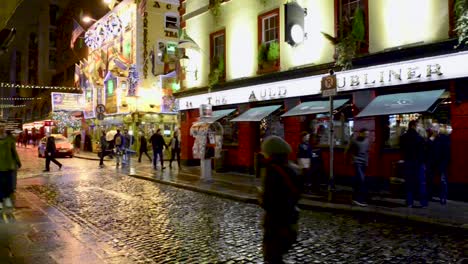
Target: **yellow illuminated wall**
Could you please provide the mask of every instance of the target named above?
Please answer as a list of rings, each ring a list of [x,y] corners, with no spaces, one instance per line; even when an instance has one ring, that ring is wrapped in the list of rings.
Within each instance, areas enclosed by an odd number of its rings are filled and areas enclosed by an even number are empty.
[[[369,39],[370,45],[369,50],[371,53],[381,51],[389,48],[421,42],[430,43],[448,38],[449,26],[449,17],[448,2],[444,0],[369,0]]]
[[[292,47],[284,41],[284,1],[272,0],[266,1],[266,5],[257,0],[233,0],[222,4],[220,21],[216,23],[212,14],[206,8],[209,0],[190,0],[186,2],[186,14],[202,10],[206,11],[187,20],[186,25],[186,31],[190,36],[201,48],[200,52],[190,50],[186,52],[190,59],[190,67],[198,69],[198,80],[188,75],[187,82],[187,88],[206,86],[208,82],[210,49],[209,34],[224,28],[226,32],[226,80],[230,80],[255,76],[258,68],[257,61],[258,46],[257,27],[257,19],[259,15],[280,7],[280,31],[281,69],[285,70],[296,67],[312,64],[320,64],[333,61],[333,46],[321,35],[320,31],[332,33],[334,20],[325,18],[333,18],[333,1],[313,0],[297,1],[302,6],[308,8],[309,14],[305,19],[305,29],[309,36],[304,43],[296,47]]]
[[[335,28],[334,0],[298,0],[297,2],[308,10],[308,14],[305,18],[305,28],[308,38],[300,46],[292,47],[284,41],[284,0],[267,0],[265,5],[259,0],[232,0],[222,4],[220,21],[216,22],[208,7],[209,0],[186,0],[185,4],[186,12],[186,30],[188,34],[200,47],[202,51],[187,50],[187,54],[190,58],[190,69],[198,71],[198,79],[189,73],[186,82],[187,88],[203,87],[208,85],[210,44],[209,39],[209,34],[225,28],[226,36],[226,81],[257,76],[257,55],[258,51],[257,22],[258,15],[280,7],[280,49],[281,70],[283,71],[298,67],[302,67],[333,62],[334,48],[323,36],[322,31],[334,36]],[[369,0],[369,53],[375,53],[390,48],[419,42],[430,43],[448,38],[448,4],[446,0]]]

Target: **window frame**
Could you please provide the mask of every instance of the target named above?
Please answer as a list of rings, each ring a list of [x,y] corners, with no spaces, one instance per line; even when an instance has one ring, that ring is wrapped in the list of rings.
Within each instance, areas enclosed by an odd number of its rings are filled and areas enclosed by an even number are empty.
[[[171,13],[165,13],[164,18],[164,26],[165,30],[176,32],[178,32],[178,29],[180,25],[180,16],[179,18],[178,14],[170,12]],[[176,25],[175,23],[176,28],[173,28],[167,27],[168,19],[166,18],[171,17],[177,18],[176,19]],[[174,23],[172,22],[171,22],[169,23]]]
[[[365,36],[364,45],[362,46],[361,47],[359,52],[362,54],[366,54],[369,53],[369,7],[368,0],[351,0],[354,1],[358,1],[362,2],[364,14],[365,26]],[[335,27],[334,25],[335,31],[335,36],[339,35],[339,28],[340,23],[342,6],[340,6],[340,3],[342,3],[342,0],[335,0],[334,3],[334,11]]]
[[[276,28],[277,40],[279,48],[279,52],[281,55],[281,40],[280,21],[281,19],[280,14],[280,10],[281,9],[277,8],[258,15],[257,20],[257,34],[258,40],[257,45],[258,49],[264,42],[264,23],[263,23],[265,19],[271,18],[273,16],[277,16],[276,24]],[[270,68],[265,69],[261,69],[259,64],[257,72],[257,74],[261,74],[266,73],[275,72],[280,70],[281,61],[281,57],[280,55],[276,63]]]
[[[217,31],[210,34],[210,57],[209,59],[210,65],[209,69],[212,70],[211,66],[213,62],[214,57],[215,43],[215,38],[222,36],[224,36],[224,40],[223,44],[224,47],[223,51],[224,67],[223,76],[222,74],[221,80],[225,80],[226,74],[227,59],[226,52],[226,32],[225,28],[222,29]]]

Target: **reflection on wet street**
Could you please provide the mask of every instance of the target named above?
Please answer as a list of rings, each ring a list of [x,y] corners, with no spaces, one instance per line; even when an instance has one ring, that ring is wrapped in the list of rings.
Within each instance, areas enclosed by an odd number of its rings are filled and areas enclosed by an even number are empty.
[[[55,170],[35,180],[30,179],[28,190],[36,194],[83,230],[74,234],[86,231],[99,235],[108,246],[125,256],[125,260],[119,258],[120,263],[144,261],[152,263],[260,263],[262,234],[261,219],[262,211],[260,207],[191,191],[129,177],[111,166],[99,170],[96,161],[73,159],[61,159],[66,167],[61,171]],[[410,225],[404,222],[394,222],[386,219],[321,212],[303,211],[301,215],[299,240],[287,257],[289,263],[457,263],[462,257],[467,244],[466,235],[455,230],[443,230],[435,231],[432,227]],[[43,164],[34,157],[28,159],[23,158],[26,169],[18,174],[20,178],[29,177],[24,172],[34,175],[33,171],[40,172]],[[22,156],[31,155],[23,151]]]

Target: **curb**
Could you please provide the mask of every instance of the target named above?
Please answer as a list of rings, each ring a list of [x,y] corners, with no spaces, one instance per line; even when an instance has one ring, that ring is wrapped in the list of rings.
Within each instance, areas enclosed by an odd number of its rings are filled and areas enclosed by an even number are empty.
[[[127,175],[131,177],[149,181],[155,182],[185,189],[189,190],[208,194],[216,196],[223,198],[234,200],[241,202],[252,204],[258,204],[258,200],[255,198],[247,196],[236,195],[222,192],[193,186],[189,184],[178,183],[151,178],[145,176],[135,175]]]
[[[93,160],[98,161],[101,159],[97,158],[94,158],[88,157],[77,155],[75,153],[74,158],[89,160]]]

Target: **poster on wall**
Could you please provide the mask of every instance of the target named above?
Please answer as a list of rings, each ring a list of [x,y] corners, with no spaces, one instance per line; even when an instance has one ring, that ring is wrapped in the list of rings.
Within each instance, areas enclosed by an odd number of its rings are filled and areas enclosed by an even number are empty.
[[[113,113],[117,113],[117,95],[116,91],[117,87],[117,79],[115,78],[110,78],[105,81],[105,99],[106,113],[110,114]]]
[[[89,118],[93,118],[97,117],[95,115],[95,89],[92,87],[87,87],[85,90],[84,95],[85,101],[84,112],[84,116],[87,120]]]
[[[83,106],[85,103],[84,95],[82,94],[70,93],[65,93],[53,92],[51,93],[52,103],[52,111],[83,111]]]

